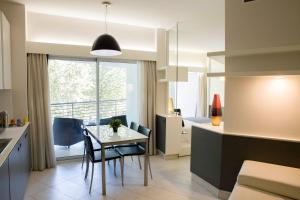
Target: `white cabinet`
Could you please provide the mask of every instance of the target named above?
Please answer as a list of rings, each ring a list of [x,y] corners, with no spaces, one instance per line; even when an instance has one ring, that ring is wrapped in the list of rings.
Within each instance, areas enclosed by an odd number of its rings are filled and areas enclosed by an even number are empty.
[[[11,89],[11,46],[10,29],[10,25],[7,19],[4,14],[0,10],[0,89]]]

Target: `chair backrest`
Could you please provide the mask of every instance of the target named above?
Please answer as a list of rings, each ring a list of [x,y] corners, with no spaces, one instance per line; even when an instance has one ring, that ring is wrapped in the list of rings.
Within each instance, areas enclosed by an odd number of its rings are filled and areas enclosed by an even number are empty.
[[[105,119],[100,119],[100,125],[109,125],[112,119],[113,118],[103,118]]]
[[[118,119],[122,122],[122,126],[123,125],[127,127],[128,127],[127,119],[126,115],[121,115],[119,116],[115,116],[111,118],[114,119]]]
[[[173,110],[175,111],[173,112],[175,112],[179,113],[177,114],[181,116],[181,109],[177,108]]]
[[[56,145],[65,146],[70,146],[79,142],[83,140],[83,120],[70,118],[56,118],[54,119],[53,128],[54,144]]]
[[[93,145],[91,140],[90,136],[86,135],[88,134],[83,134],[84,140],[84,145],[86,149],[86,153],[88,157],[89,155],[90,160],[93,161],[94,161],[95,158]]]
[[[148,144],[151,145],[149,144],[150,142],[151,129],[149,129],[141,125],[139,125],[138,130],[138,132],[146,136],[147,138],[148,136]],[[144,146],[146,146],[144,142],[139,143],[137,144],[141,146],[144,148],[146,147]],[[148,154],[149,152],[149,146],[148,148]]]
[[[131,122],[130,127],[130,129],[137,131],[138,131],[139,124],[135,122]]]

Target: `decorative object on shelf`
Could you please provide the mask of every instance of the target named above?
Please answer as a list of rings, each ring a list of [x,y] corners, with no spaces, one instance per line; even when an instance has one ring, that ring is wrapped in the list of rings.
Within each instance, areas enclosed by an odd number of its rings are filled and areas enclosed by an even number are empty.
[[[9,127],[13,127],[16,126],[16,120],[15,119],[11,119],[10,122]]]
[[[16,126],[18,127],[22,127],[24,124],[22,120],[18,118],[16,122]]]
[[[213,126],[219,126],[222,120],[222,108],[219,94],[214,94],[214,98],[212,103],[211,112],[211,121]]]
[[[174,112],[174,108],[173,99],[174,98],[170,97],[168,99],[168,112],[169,114],[173,114]]]
[[[28,116],[25,116],[23,120],[24,124],[29,123],[29,119]]]
[[[107,1],[105,1],[102,3],[105,7],[105,34],[100,35],[94,42],[90,53],[93,55],[100,56],[117,56],[122,54],[122,52],[120,47],[118,43],[114,37],[108,34],[107,33],[107,10],[111,5],[111,3]]]
[[[119,119],[112,119],[109,125],[112,129],[113,127],[113,132],[117,133],[115,132],[117,132],[119,127],[121,127],[122,123],[123,122]]]

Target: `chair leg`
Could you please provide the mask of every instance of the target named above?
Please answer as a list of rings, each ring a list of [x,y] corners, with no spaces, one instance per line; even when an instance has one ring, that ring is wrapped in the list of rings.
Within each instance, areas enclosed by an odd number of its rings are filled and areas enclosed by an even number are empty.
[[[89,168],[89,160],[87,156],[86,159],[86,167],[85,180],[87,179]]]
[[[132,163],[134,161],[133,158],[133,156],[131,156]]]
[[[92,185],[93,181],[94,169],[94,163],[92,163],[92,172],[90,186],[89,191],[89,195],[91,192]]]
[[[149,168],[151,179],[153,179],[151,167],[150,161],[150,157],[148,160],[149,166]]]
[[[122,182],[122,186],[124,186],[124,157],[123,157],[119,159],[120,164],[121,178]]]
[[[85,156],[85,147],[84,150],[82,160],[82,164],[81,168],[83,168]]]
[[[113,160],[114,164],[114,174],[116,177],[116,159]]]
[[[138,156],[138,159],[140,170],[142,169],[140,158],[140,156]]]

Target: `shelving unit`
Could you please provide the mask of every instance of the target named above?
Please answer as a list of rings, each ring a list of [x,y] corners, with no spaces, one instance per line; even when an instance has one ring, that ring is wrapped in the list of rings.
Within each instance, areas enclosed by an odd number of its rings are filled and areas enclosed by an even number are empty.
[[[167,66],[165,67],[164,67],[157,69],[157,79],[159,82],[163,82],[176,81],[177,78],[176,73],[177,70],[175,66]],[[178,82],[187,82],[188,80],[188,67],[178,67]]]

